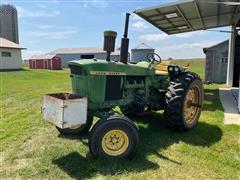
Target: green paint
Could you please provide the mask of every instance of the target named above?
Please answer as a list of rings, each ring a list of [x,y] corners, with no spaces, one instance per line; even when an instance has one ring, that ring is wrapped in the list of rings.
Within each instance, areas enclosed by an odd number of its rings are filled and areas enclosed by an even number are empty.
[[[76,66],[83,68],[87,75],[91,75],[90,72],[93,71],[101,71],[105,72],[106,71],[113,72],[126,73],[127,75],[136,76],[150,76],[155,75],[155,71],[156,70],[147,68],[149,64],[149,63],[131,64],[126,64],[119,62],[108,62],[105,60],[97,60],[97,61],[86,59],[88,60],[77,60],[69,62],[69,65]]]
[[[137,64],[124,64],[120,62],[108,62],[104,60],[91,60],[87,59],[85,60],[76,60],[69,62],[69,64],[71,71],[71,77],[73,93],[83,96],[88,98],[88,107],[89,113],[97,115],[99,111],[104,111],[118,106],[123,108],[136,106],[136,104],[143,107],[149,104],[154,104],[158,108],[162,109],[164,102],[164,94],[169,84],[169,76],[160,76],[155,74],[155,70],[153,68],[149,68],[149,62],[140,62]],[[120,86],[122,95],[122,99],[110,100],[106,100],[106,93],[107,91],[106,86],[107,76],[112,76],[121,78],[121,82]]]

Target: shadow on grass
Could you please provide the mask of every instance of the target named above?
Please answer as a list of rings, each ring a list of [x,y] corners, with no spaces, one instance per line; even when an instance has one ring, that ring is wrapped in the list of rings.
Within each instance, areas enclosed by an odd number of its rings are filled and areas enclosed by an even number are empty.
[[[24,68],[22,69],[0,69],[0,72],[12,72],[25,71],[29,71],[29,70]]]
[[[186,133],[182,133],[174,132],[166,128],[163,121],[162,114],[158,113],[153,113],[143,117],[138,117],[133,119],[136,123],[139,129],[140,143],[137,153],[135,157],[132,161],[111,161],[95,159],[88,153],[85,158],[77,152],[73,152],[67,155],[54,160],[52,162],[73,178],[78,179],[90,178],[98,174],[105,175],[112,175],[121,174],[129,172],[142,172],[146,170],[152,169],[156,169],[160,168],[159,164],[148,160],[148,155],[155,155],[155,157],[168,161],[177,165],[181,165],[181,162],[176,161],[172,158],[159,153],[160,150],[166,149],[173,144],[180,142],[183,142],[195,146],[202,146],[207,147],[217,142],[221,139],[222,135],[222,131],[217,126],[204,123],[205,122],[199,122],[198,126],[193,129],[193,130]],[[84,141],[87,146],[87,137],[81,137],[80,141]],[[64,138],[70,138],[74,139],[77,138],[73,136],[63,137]]]
[[[136,156],[132,161],[111,161],[94,159],[90,153],[88,153],[85,158],[77,152],[73,152],[67,155],[54,160],[52,162],[73,178],[78,179],[88,179],[98,174],[105,175],[113,175],[122,174],[130,172],[142,172],[146,170],[160,168],[159,164],[148,160],[149,155],[153,155],[153,156],[180,166],[182,163],[172,158],[159,153],[159,151],[163,150],[174,144],[181,142],[194,146],[208,147],[221,140],[222,134],[222,130],[218,126],[201,122],[191,131],[184,133],[175,132],[166,128],[162,114],[158,113],[151,113],[151,114],[139,117],[131,118],[137,125],[139,130],[140,142]],[[208,111],[223,110],[219,98],[219,93],[218,89],[205,89],[204,111]],[[82,137],[72,136],[59,136],[62,138],[75,139],[77,138],[87,146],[88,139],[87,135]]]

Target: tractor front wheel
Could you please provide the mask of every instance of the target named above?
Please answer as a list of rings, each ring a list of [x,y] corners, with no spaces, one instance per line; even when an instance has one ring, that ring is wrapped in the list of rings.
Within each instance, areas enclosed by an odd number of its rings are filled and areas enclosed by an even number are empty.
[[[127,159],[125,158],[131,159],[135,154],[138,145],[139,139],[138,132],[136,126],[127,118],[123,116],[118,115],[116,116],[112,116],[107,119],[103,119],[98,121],[93,127],[90,133],[89,140],[89,144],[90,150],[93,156],[97,158],[101,158],[114,159],[116,160],[121,159]]]
[[[171,128],[182,131],[186,131],[192,129],[196,125],[201,114],[203,102],[203,97],[204,95],[202,82],[197,74],[188,72],[185,73],[176,78],[171,81],[166,94],[166,102],[164,116],[167,123]]]
[[[91,126],[93,122],[93,118],[92,116],[88,116],[87,119],[87,120],[86,124],[80,125],[75,127],[62,129],[56,126],[56,128],[62,136],[63,135],[79,135],[85,133],[87,133],[91,127]]]

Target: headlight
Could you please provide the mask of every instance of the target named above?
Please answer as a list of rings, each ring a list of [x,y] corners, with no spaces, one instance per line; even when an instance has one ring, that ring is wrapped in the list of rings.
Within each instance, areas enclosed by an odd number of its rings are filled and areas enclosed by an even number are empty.
[[[175,72],[179,72],[180,70],[181,69],[177,66],[175,66],[174,69]]]
[[[174,67],[173,66],[169,66],[168,69],[168,71],[172,72],[174,69]]]

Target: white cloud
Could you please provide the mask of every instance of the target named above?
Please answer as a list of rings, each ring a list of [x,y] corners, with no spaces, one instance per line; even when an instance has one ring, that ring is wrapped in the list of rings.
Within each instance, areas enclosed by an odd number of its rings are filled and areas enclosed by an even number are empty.
[[[53,27],[49,25],[41,25],[39,24],[35,26],[40,29],[49,29]]]
[[[206,34],[206,32],[204,31],[197,31],[195,32],[191,32],[178,34],[172,35],[168,35],[164,33],[151,34],[147,34],[139,36],[140,39],[151,42],[156,42],[160,40],[163,40],[171,38],[190,38],[194,36],[197,36]]]
[[[148,29],[149,27],[145,22],[141,21],[138,21],[131,24],[131,26],[132,28],[140,30],[143,29]]]
[[[161,52],[170,52],[182,50],[186,50],[184,51],[191,49],[191,50],[194,49],[201,49],[205,47],[209,47],[219,42],[215,41],[204,41],[202,42],[189,43],[179,44],[175,44],[166,46],[158,48],[159,50],[160,48]]]
[[[162,33],[158,34],[151,34],[141,35],[139,38],[145,41],[148,41],[155,42],[168,39],[170,36],[166,34]]]
[[[134,30],[142,31],[140,30],[145,30],[150,28],[148,24],[144,21],[143,20],[142,18],[133,13],[131,13],[131,20],[133,21],[130,26],[132,26],[130,27]]]
[[[142,18],[134,13],[131,13],[131,19],[136,20],[142,20]],[[125,13],[124,14],[125,16]]]
[[[86,8],[90,7],[105,8],[109,5],[108,4],[106,0],[82,0],[84,1],[79,1],[81,2],[83,7]]]
[[[40,31],[30,32],[26,33],[26,37],[27,36],[30,38],[39,38],[43,39],[41,38],[52,39],[64,39],[74,35],[78,33],[76,30],[65,30],[63,31]]]
[[[173,35],[176,37],[181,38],[188,38],[193,36],[193,34],[189,32],[190,33],[185,33]]]
[[[189,32],[173,35],[174,36],[180,38],[189,38],[193,36],[203,35],[206,34],[206,31],[197,31],[193,32]]]
[[[31,11],[19,6],[16,7],[18,11],[18,16],[19,18],[34,17],[51,17],[58,16],[60,13],[60,11],[56,10],[52,10],[50,11],[46,9],[40,9],[33,11]]]
[[[34,50],[24,50],[23,52],[22,50],[22,55],[23,59],[29,59],[31,56],[36,55],[40,55],[46,53],[44,51]]]
[[[52,0],[51,2],[55,3],[59,3],[61,1],[57,0]]]
[[[155,48],[157,53],[163,58],[166,58],[171,57],[175,59],[179,59],[194,58],[204,58],[205,56],[205,54],[203,52],[203,48],[211,46],[219,42],[215,41],[202,41],[200,42],[189,43],[177,44],[167,44],[169,45],[160,46]]]
[[[39,5],[40,8],[47,9],[47,6],[45,5]]]

